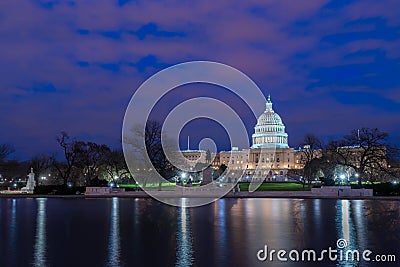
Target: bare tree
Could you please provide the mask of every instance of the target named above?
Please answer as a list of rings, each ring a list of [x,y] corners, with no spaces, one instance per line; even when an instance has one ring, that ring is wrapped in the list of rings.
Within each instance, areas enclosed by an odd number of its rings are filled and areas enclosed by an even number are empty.
[[[105,163],[103,166],[103,168],[109,178],[109,180],[115,180],[115,177],[117,177],[124,180],[132,178],[132,176],[127,166],[125,161],[123,152],[119,150],[114,150],[112,151],[108,151],[108,152],[105,156]]]
[[[7,160],[9,161],[0,162],[0,167],[1,175],[9,180],[11,179],[13,180],[17,178],[25,178],[26,173],[26,169],[21,162],[14,160]]]
[[[334,177],[335,169],[337,165],[329,153],[328,154],[326,149],[322,150],[322,156],[313,160],[318,166],[318,167],[322,174],[322,177],[319,177],[321,181],[322,181],[324,185],[334,185],[335,181],[334,182]]]
[[[303,179],[301,180],[304,189],[305,184],[310,185],[312,180],[314,180],[317,172],[321,169],[320,166],[321,162],[314,159],[322,156],[323,144],[319,138],[312,134],[307,134],[304,139],[301,145],[300,154],[300,162],[303,166]]]
[[[39,182],[39,177],[43,176],[44,172],[49,169],[52,165],[52,159],[46,154],[39,154],[32,158],[31,162],[31,166],[36,174],[35,177],[36,183],[38,186]]]
[[[171,145],[169,139],[166,143],[167,138],[162,140],[162,124],[153,120],[148,120],[145,125],[135,125],[133,129],[134,134],[133,137],[125,137],[124,142],[130,145],[136,153],[128,153],[132,159],[128,158],[129,165],[131,168],[135,157],[139,158],[136,163],[139,170],[137,174],[144,187],[149,181],[158,182],[160,189],[162,181],[158,177],[157,173],[166,179],[171,178],[175,173],[175,168],[168,160],[164,150],[172,151],[174,150]],[[153,166],[149,166],[150,163]]]
[[[111,151],[109,147],[103,144],[101,145],[91,142],[83,142],[79,141],[81,142],[76,142],[75,146],[77,154],[76,160],[76,164],[85,178],[86,185],[89,185],[92,179],[98,176],[101,165],[105,163],[107,154]]]
[[[159,122],[152,120],[148,120],[145,129],[145,144],[148,155],[155,169],[160,175],[166,179],[172,177],[175,172],[175,168],[171,165],[166,156],[164,152],[163,144],[161,139],[162,131],[162,126]],[[159,182],[159,186],[161,189],[161,182]]]
[[[15,152],[15,150],[11,145],[5,144],[0,144],[0,161],[4,161],[4,159],[8,157],[11,154]]]
[[[353,130],[350,134],[345,136],[342,140],[334,141],[330,142],[329,149],[333,159],[338,164],[353,168],[358,177],[358,184],[361,186],[363,180],[364,180],[371,176],[378,176],[383,172],[389,174],[390,170],[387,163],[388,159],[388,152],[391,148],[387,141],[388,134],[380,131],[377,129],[363,128],[360,130]]]
[[[67,133],[62,131],[61,134],[56,139],[58,143],[62,149],[64,158],[64,161],[60,162],[55,159],[55,157],[52,157],[52,164],[57,171],[62,180],[64,185],[67,184],[71,176],[73,169],[75,166],[79,151],[79,143],[75,141],[71,141]]]

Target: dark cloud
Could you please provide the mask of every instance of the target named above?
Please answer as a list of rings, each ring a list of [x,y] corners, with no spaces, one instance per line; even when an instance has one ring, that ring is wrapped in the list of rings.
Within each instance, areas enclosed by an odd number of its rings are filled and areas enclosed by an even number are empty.
[[[117,31],[104,31],[99,33],[101,34],[101,35],[105,37],[117,40],[121,39],[121,33]]]
[[[118,0],[118,4],[121,8],[122,7],[128,3],[136,1],[134,0]]]
[[[90,34],[90,30],[86,29],[78,29],[77,32],[82,35],[86,35]]]
[[[147,68],[158,69],[162,69],[167,67],[171,65],[164,63],[163,63],[154,55],[147,55],[147,56],[140,58],[138,62],[129,65],[137,67],[138,71],[140,72],[144,72],[149,69]]]
[[[129,32],[135,35],[139,37],[138,38],[142,40],[146,38],[147,36],[162,37],[166,38],[177,37],[183,37],[186,35],[182,32],[177,32],[162,30],[160,30],[158,25],[154,23],[149,23],[142,26],[136,31]]]
[[[394,101],[390,99],[386,98],[380,94],[374,92],[372,93],[361,91],[357,91],[353,92],[349,91],[337,91],[333,93],[333,94],[339,103],[347,105],[362,105],[369,106],[389,112],[397,114],[400,112],[400,105]]]
[[[107,70],[114,72],[119,72],[120,68],[120,64],[118,63],[100,63],[99,66],[104,69]]]
[[[330,35],[324,36],[321,41],[330,43],[334,45],[342,45],[351,42],[361,40],[376,39],[380,39],[388,41],[393,41],[398,39],[400,35],[400,27],[388,27],[385,19],[379,17],[376,18],[359,19],[355,21],[351,21],[345,24],[344,28],[348,30],[348,32]],[[372,24],[373,29],[369,30],[359,31],[351,29],[358,26],[367,26]]]
[[[379,50],[369,50],[367,51],[359,51],[345,56],[351,58],[368,57],[372,56],[373,60],[367,63],[340,65],[321,68],[316,69],[310,73],[311,80],[312,79],[318,80],[318,82],[312,83],[308,86],[309,89],[324,86],[338,86],[347,87],[351,86],[355,87],[362,86],[371,90],[376,90],[378,91],[393,88],[400,87],[400,76],[395,74],[400,72],[400,59],[388,59],[385,55],[385,51]]]
[[[45,83],[34,83],[36,84],[32,87],[30,88],[19,88],[26,91],[27,91],[39,93],[50,93],[61,92],[51,83],[47,83],[43,82]]]
[[[265,93],[271,93],[277,110],[285,120],[292,146],[308,131],[325,136],[340,135],[360,125],[381,128],[399,137],[400,129],[398,125],[400,95],[400,33],[400,17],[397,0],[355,0],[337,1],[315,0],[295,2],[291,0],[271,1],[171,1],[104,0],[88,1],[24,1],[2,0],[0,6],[0,78],[0,121],[2,142],[14,143],[21,157],[27,157],[42,150],[49,152],[55,151],[54,136],[63,129],[72,135],[112,143],[119,138],[124,110],[135,89],[146,79],[163,68],[190,60],[212,60],[232,65],[250,76]],[[230,103],[232,97],[215,91],[214,95]]]
[[[77,64],[78,65],[81,67],[86,67],[90,66],[90,63],[86,61],[78,61]]]

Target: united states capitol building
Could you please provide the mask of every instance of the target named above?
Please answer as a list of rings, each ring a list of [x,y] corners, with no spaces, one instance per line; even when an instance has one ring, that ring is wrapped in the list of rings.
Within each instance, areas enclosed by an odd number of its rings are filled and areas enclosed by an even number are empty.
[[[239,150],[236,146],[229,151],[223,151],[212,154],[212,168],[217,169],[223,164],[228,166],[228,171],[225,176],[243,180],[253,178],[257,178],[264,181],[284,181],[288,179],[288,172],[291,170],[298,170],[303,168],[301,161],[301,152],[288,146],[288,135],[285,130],[285,126],[279,114],[274,111],[270,96],[268,96],[265,110],[259,117],[252,136],[252,147]],[[194,164],[206,161],[205,151],[197,150],[191,150],[189,149],[185,151],[181,151],[185,158]]]

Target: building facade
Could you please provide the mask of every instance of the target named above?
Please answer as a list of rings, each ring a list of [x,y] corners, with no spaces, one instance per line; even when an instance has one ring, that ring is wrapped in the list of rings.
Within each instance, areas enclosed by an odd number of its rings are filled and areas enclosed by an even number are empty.
[[[288,135],[285,131],[285,126],[279,114],[274,111],[270,97],[268,96],[265,111],[260,115],[254,128],[254,132],[252,136],[252,147],[239,150],[237,147],[233,147],[231,151],[222,151],[212,155],[212,168],[217,169],[223,164],[228,167],[228,171],[224,176],[243,180],[255,178],[265,181],[286,181],[288,178],[288,171],[292,169],[302,169],[300,154],[297,150],[288,146]],[[181,151],[185,158],[194,164],[201,161],[204,157],[205,151],[197,150],[189,150],[185,151]]]

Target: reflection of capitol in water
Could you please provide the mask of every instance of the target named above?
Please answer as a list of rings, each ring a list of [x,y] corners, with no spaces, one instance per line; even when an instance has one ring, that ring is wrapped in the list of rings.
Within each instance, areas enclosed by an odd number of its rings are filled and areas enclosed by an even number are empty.
[[[303,168],[300,159],[300,152],[288,146],[288,135],[285,131],[285,126],[279,114],[274,111],[272,102],[269,95],[265,110],[258,119],[252,137],[252,147],[240,150],[234,146],[231,151],[222,151],[213,155],[212,165],[216,170],[223,164],[230,167],[227,176],[238,177],[255,177],[263,179],[267,181],[280,180],[286,180],[289,170],[295,170]],[[189,147],[186,151],[181,151],[184,156],[194,165],[199,162],[205,162],[205,151],[197,150],[190,150]]]
[[[37,200],[38,206],[37,208],[36,225],[35,243],[34,248],[34,266],[37,267],[42,267],[47,265],[46,262],[46,254],[47,250],[46,245],[46,205],[47,199],[45,198],[38,198]]]
[[[105,199],[74,199],[40,198],[0,199],[0,223],[2,229],[0,266],[55,266],[59,267],[82,266],[284,266],[276,261],[259,262],[256,253],[267,244],[270,250],[313,249],[319,253],[329,247],[336,248],[337,239],[345,239],[348,245],[343,251],[356,250],[363,251],[367,249],[380,254],[400,255],[400,248],[398,247],[400,226],[398,220],[400,213],[397,201],[383,200],[372,200],[301,199],[225,198],[198,208],[173,207],[148,199],[113,198]],[[334,262],[326,261],[317,266],[367,266],[364,262],[338,260]],[[309,266],[307,262],[293,262],[288,266]],[[187,205],[187,199],[181,198],[181,205]],[[384,266],[398,266],[397,262],[390,264]]]

